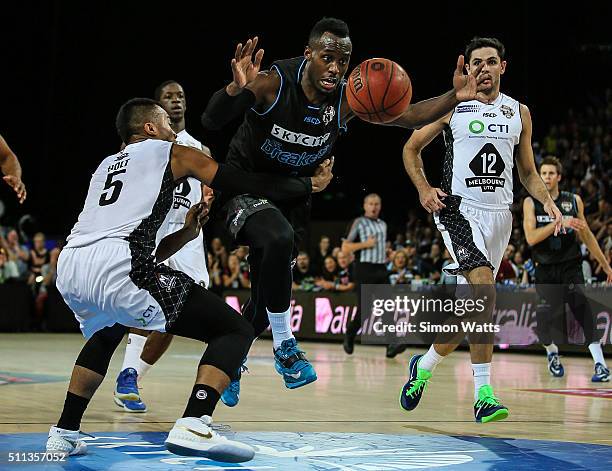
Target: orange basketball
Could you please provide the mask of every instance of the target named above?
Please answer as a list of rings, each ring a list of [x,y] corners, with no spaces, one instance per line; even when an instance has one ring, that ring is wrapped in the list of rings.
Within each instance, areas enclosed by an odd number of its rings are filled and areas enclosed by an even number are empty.
[[[375,123],[388,123],[398,118],[407,108],[410,102],[412,94],[411,81],[404,69],[396,63],[388,59],[380,58],[372,58],[363,62],[352,71],[348,79],[347,94],[348,104],[357,117],[365,121]]]

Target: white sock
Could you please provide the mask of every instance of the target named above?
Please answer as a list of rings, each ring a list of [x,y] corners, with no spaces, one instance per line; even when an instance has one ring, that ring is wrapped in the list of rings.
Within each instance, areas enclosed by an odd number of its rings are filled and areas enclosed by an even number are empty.
[[[138,379],[141,380],[148,371],[152,366],[153,365],[149,364],[140,358],[138,360],[138,365],[136,366],[136,370],[138,374]]]
[[[125,352],[123,364],[121,370],[122,371],[128,368],[135,368],[138,372],[138,367],[141,353],[142,353],[147,337],[132,333],[128,334],[128,341]]]
[[[607,367],[603,354],[602,348],[600,342],[592,342],[588,347],[595,363],[601,363],[606,369]]]
[[[549,344],[551,345],[544,345],[545,349],[546,349],[547,355],[549,355],[553,353],[558,354],[558,347],[553,343]]]
[[[488,385],[490,384],[490,373],[491,363],[487,363],[475,364],[472,363],[472,367],[474,379],[475,393],[474,392],[475,401],[477,401],[479,397],[478,393],[481,386]]]
[[[283,341],[294,338],[291,330],[290,321],[291,316],[290,315],[291,308],[289,307],[286,311],[279,313],[273,313],[266,308],[267,314],[270,322],[273,339],[273,345],[274,349],[279,349]]]
[[[418,368],[424,369],[432,373],[435,368],[445,357],[440,355],[435,351],[433,344],[423,357],[421,357],[418,364]]]

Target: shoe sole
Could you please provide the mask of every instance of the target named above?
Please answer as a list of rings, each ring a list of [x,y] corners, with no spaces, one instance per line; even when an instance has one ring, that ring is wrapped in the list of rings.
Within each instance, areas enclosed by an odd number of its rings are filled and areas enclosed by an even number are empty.
[[[223,450],[223,446],[219,445],[216,446],[216,450],[209,449],[205,450],[200,450],[193,448],[193,442],[189,442],[181,440],[177,440],[174,442],[165,441],[165,448],[172,453],[181,456],[193,456],[204,457],[214,461],[217,461],[229,463],[239,463],[251,460],[254,456],[254,452],[250,453],[246,452],[242,455],[225,450]]]
[[[281,370],[280,372],[277,365],[275,362],[275,370],[276,370],[278,374],[282,376],[285,383],[286,388],[291,389],[295,389],[304,386],[313,382],[317,380],[318,378],[316,374],[316,373],[312,376],[306,379],[301,381],[297,381],[289,383],[287,381],[284,374],[283,374]]]
[[[118,393],[119,392],[115,391],[113,396],[121,400],[139,401],[141,399],[140,398],[139,394],[133,393]]]
[[[117,406],[122,408],[125,412],[134,413],[142,413],[147,412],[147,408],[145,405],[145,408],[141,410],[134,410],[130,409],[123,404],[118,398],[114,396],[113,399],[115,403]]]
[[[236,403],[231,404],[225,401],[223,397],[222,395],[220,399],[222,403],[228,407],[236,407],[234,406],[238,405],[239,401],[234,402]]]
[[[491,415],[483,418],[480,420],[476,420],[477,423],[487,423],[496,421],[500,421],[506,419],[509,415],[509,411],[506,409],[500,409]]]
[[[608,377],[607,377],[603,379],[593,379],[592,377],[591,381],[595,383],[610,382],[610,378]]]
[[[414,379],[418,378],[417,377],[418,371],[417,364],[418,366],[418,360],[424,355],[415,355],[410,359],[409,366],[409,378],[408,382],[404,385],[400,391],[399,400],[400,406],[403,411],[409,412],[413,410],[418,406],[418,402],[412,409],[408,409],[403,406],[402,401],[402,397],[404,396],[406,384],[413,380],[413,367],[414,369]]]

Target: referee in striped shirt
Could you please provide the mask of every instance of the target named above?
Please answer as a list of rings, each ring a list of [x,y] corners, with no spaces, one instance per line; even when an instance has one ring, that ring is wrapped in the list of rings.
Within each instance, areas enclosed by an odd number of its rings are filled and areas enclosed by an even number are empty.
[[[348,323],[343,346],[346,354],[352,354],[356,335],[361,326],[361,307],[360,284],[388,284],[388,274],[385,264],[385,246],[387,235],[387,224],[379,218],[381,207],[381,197],[373,192],[364,198],[364,215],[356,219],[353,223],[347,237],[342,244],[342,251],[346,253],[351,252],[360,252],[356,254],[354,274],[359,307],[354,319]]]

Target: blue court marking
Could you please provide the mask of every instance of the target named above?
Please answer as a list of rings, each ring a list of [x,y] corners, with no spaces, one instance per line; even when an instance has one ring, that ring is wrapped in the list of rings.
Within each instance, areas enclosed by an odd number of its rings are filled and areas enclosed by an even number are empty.
[[[0,371],[0,386],[5,385],[31,384],[42,383],[57,382],[68,381],[69,377],[65,376],[61,376],[41,374],[33,374],[22,372],[14,372]]]
[[[462,436],[398,435],[356,433],[318,433],[250,432],[230,433],[231,437],[254,446],[257,451],[256,457],[248,463],[236,464],[221,463],[194,457],[179,457],[166,451],[163,444],[166,434],[158,432],[119,433],[99,432],[93,438],[85,437],[89,448],[87,456],[69,457],[62,463],[20,463],[8,462],[10,452],[24,454],[43,451],[47,434],[0,434],[0,469],[33,470],[49,469],[80,470],[163,470],[167,471],[189,469],[206,471],[235,470],[320,471],[324,470],[357,471],[427,469],[517,471],[524,470],[608,470],[612,468],[612,446],[535,440],[489,438]]]

